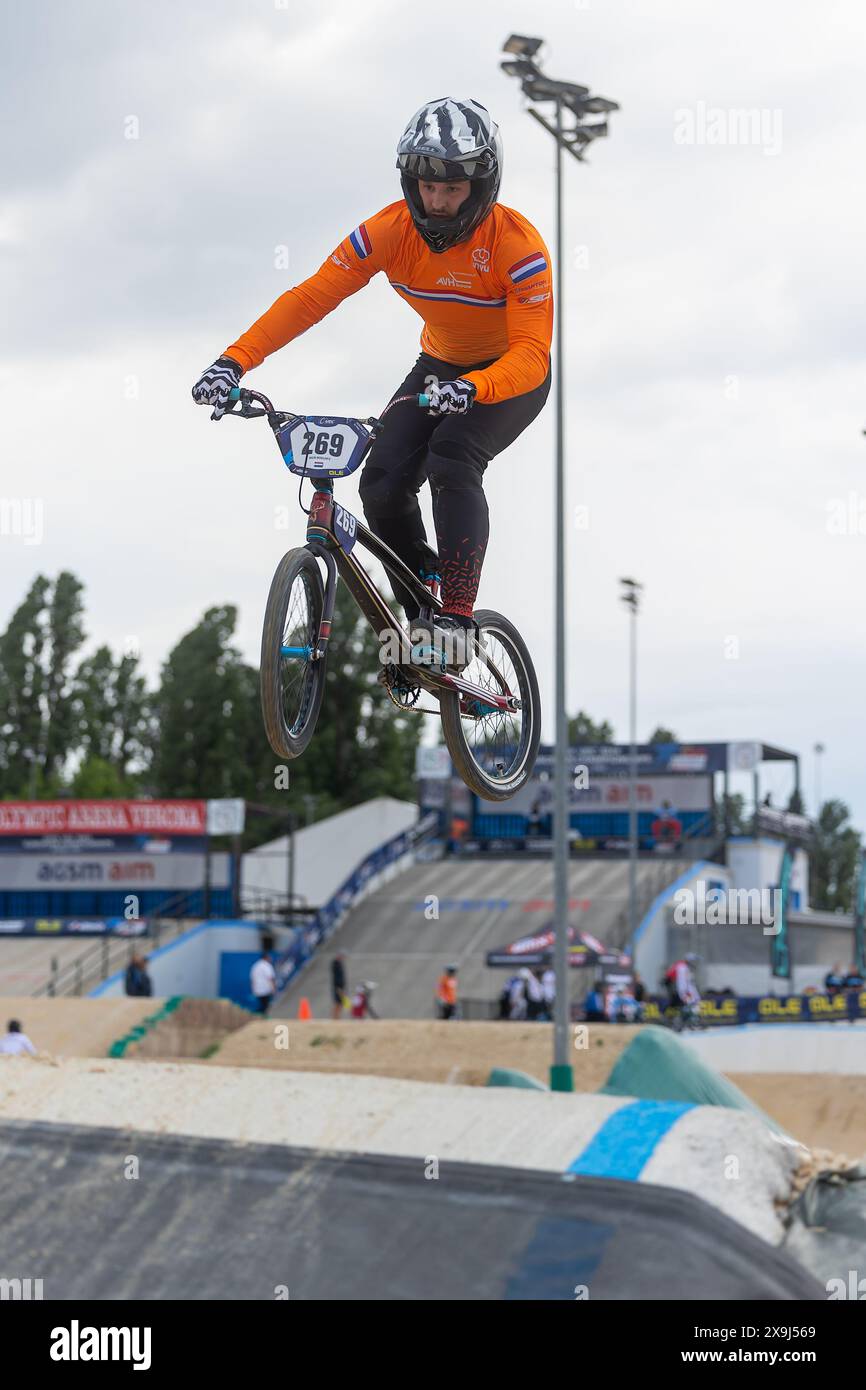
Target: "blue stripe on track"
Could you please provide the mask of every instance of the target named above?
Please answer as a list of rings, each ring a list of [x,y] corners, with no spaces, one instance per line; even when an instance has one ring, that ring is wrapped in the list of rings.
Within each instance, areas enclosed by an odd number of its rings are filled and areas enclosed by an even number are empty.
[[[695,1107],[692,1103],[636,1100],[613,1113],[567,1170],[572,1174],[636,1181],[658,1145],[682,1116]]]

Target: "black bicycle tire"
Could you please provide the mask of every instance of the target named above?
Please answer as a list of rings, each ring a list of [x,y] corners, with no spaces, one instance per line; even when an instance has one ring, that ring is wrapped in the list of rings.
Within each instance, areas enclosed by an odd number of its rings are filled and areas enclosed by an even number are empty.
[[[286,553],[277,567],[270,587],[263,626],[260,669],[260,688],[263,723],[270,747],[277,756],[294,759],[304,752],[314,734],[324,695],[326,658],[311,663],[308,678],[312,683],[306,692],[307,706],[305,719],[298,732],[292,732],[286,721],[282,697],[282,659],[279,655],[291,589],[298,575],[305,572],[309,575],[312,586],[314,603],[313,622],[317,634],[324,603],[324,584],[316,559],[308,549],[300,547]]]
[[[531,777],[537,756],[541,732],[541,705],[537,678],[528,647],[513,623],[495,610],[478,610],[474,616],[479,629],[499,629],[515,649],[524,668],[530,693],[531,723],[528,748],[519,773],[504,783],[487,778],[470,753],[462,726],[458,694],[446,691],[440,695],[440,710],[444,739],[453,763],[465,785],[485,800],[495,801],[508,800],[520,790]]]

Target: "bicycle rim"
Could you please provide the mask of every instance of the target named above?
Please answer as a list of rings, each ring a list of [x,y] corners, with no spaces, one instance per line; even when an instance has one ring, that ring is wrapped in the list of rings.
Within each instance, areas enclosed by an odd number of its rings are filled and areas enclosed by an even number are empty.
[[[271,587],[263,632],[261,671],[262,708],[266,732],[272,749],[281,756],[296,757],[307,745],[315,729],[324,689],[324,661],[313,659],[322,614],[323,585],[316,561],[307,551],[300,550],[288,553],[278,568]]]
[[[481,797],[490,800],[507,800],[528,780],[534,766],[540,735],[540,704],[535,673],[527,648],[514,626],[500,614],[489,611],[478,611],[475,618],[482,631],[484,645],[461,674],[465,679],[497,696],[509,691],[518,697],[521,706],[515,711],[503,711],[487,706],[478,697],[462,704],[458,696],[450,694],[441,697],[440,702],[444,736],[453,760],[465,783]]]

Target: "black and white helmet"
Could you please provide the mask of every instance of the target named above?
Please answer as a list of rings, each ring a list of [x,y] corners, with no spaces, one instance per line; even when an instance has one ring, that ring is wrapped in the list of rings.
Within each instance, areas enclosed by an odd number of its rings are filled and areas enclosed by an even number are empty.
[[[440,253],[468,237],[491,210],[498,197],[502,171],[502,145],[497,126],[484,106],[474,100],[445,97],[427,103],[411,118],[398,144],[397,164],[406,201],[418,232],[433,252]],[[449,182],[471,180],[470,194],[453,219],[426,218],[418,187],[418,181]]]

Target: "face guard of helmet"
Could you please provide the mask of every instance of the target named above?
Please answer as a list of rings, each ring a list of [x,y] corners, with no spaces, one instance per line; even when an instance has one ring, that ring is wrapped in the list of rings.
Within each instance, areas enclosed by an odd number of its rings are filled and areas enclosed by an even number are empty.
[[[455,99],[446,97],[425,104],[409,122],[398,145],[397,160],[404,196],[419,234],[434,253],[441,253],[468,237],[489,213],[497,200],[502,175],[502,147],[497,125],[483,106],[471,99]],[[449,182],[470,181],[470,193],[452,218],[427,217],[419,189],[419,180],[426,182]]]

